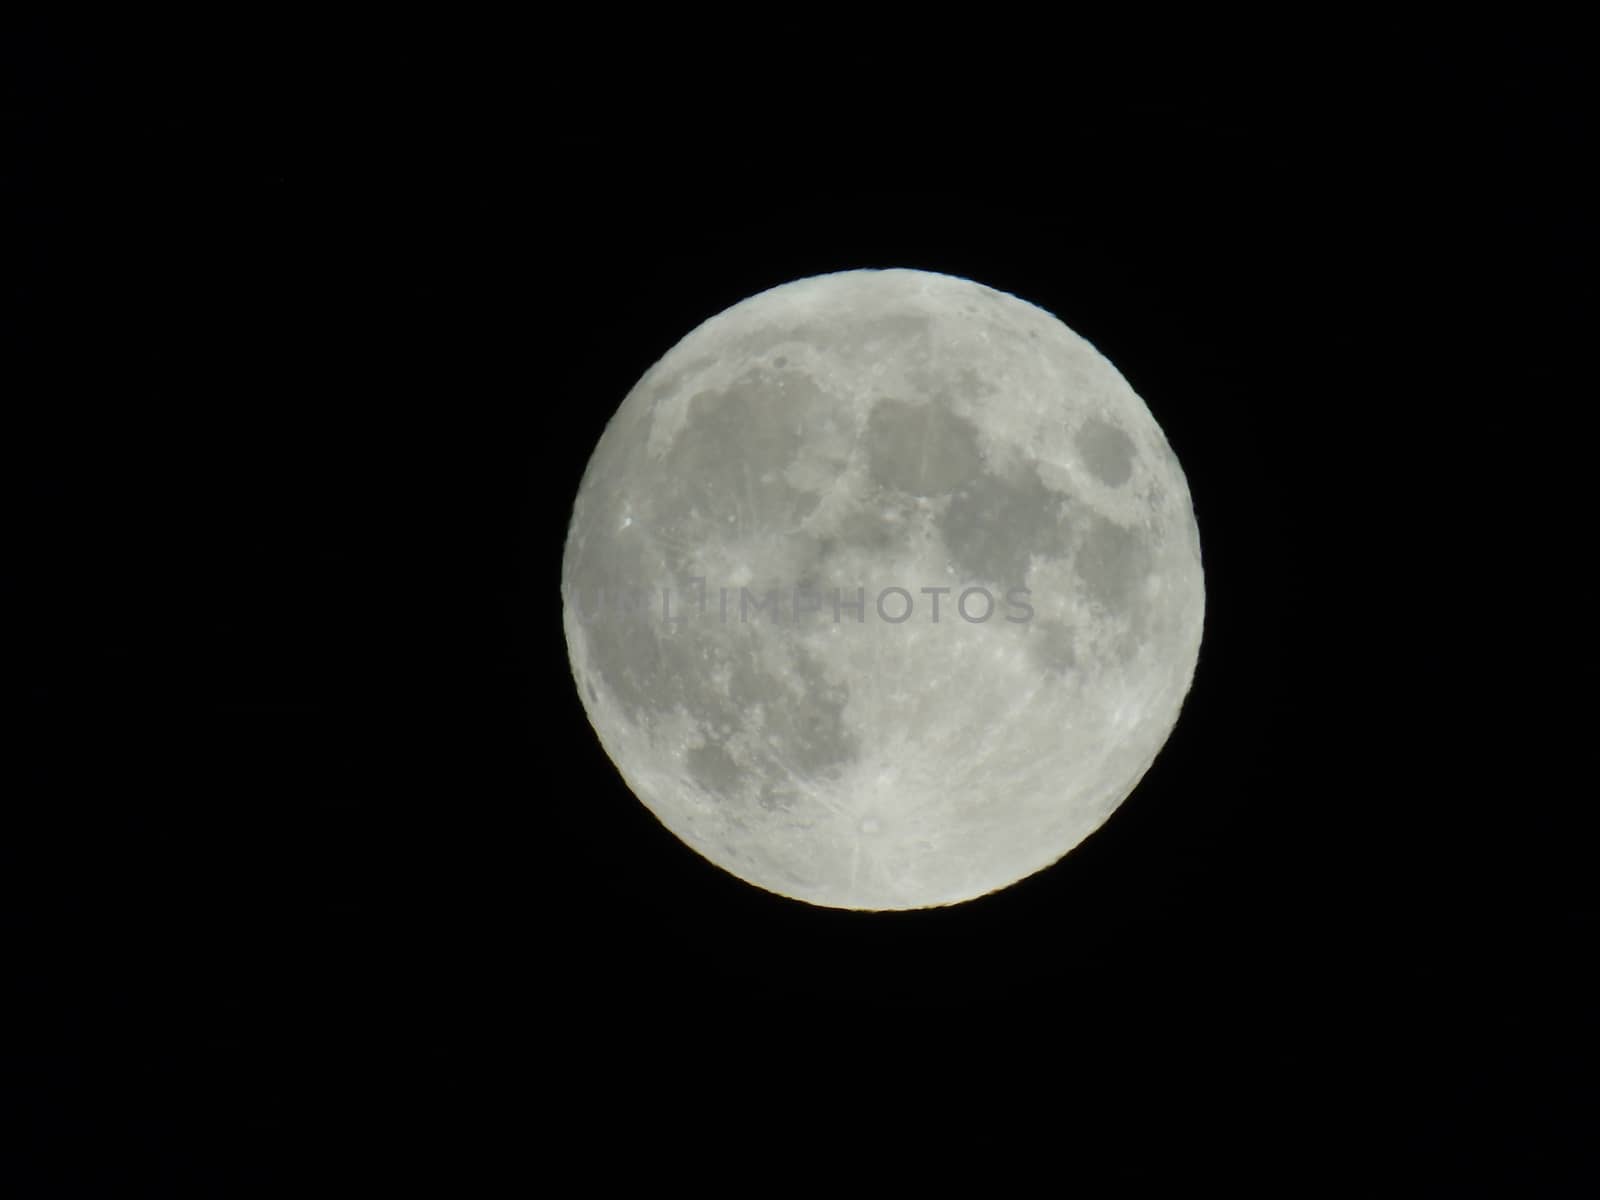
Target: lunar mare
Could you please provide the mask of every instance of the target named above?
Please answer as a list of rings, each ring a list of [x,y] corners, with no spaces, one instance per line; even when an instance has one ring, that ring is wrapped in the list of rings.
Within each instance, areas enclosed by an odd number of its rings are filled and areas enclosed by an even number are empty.
[[[1203,628],[1204,590],[1198,533],[1185,476],[1160,427],[1126,381],[1091,345],[1042,308],[968,280],[913,270],[860,270],[803,279],[758,294],[707,320],[671,349],[630,391],[596,445],[576,498],[563,560],[564,628],[579,696],[603,747],[633,792],[686,845],[746,882],[815,905],[884,911],[959,903],[1007,886],[1054,863],[1101,825],[1137,785],[1172,730],[1193,677]]]

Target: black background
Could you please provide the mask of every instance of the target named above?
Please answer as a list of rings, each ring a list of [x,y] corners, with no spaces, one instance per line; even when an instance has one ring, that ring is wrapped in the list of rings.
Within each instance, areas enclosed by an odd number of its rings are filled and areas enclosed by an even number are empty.
[[[24,1013],[6,1032],[9,1160],[44,1193],[202,1184],[222,1195],[314,1165],[353,1178],[398,1170],[535,1183],[557,1169],[762,1181],[850,1159],[1073,1179],[1091,1159],[1133,1182],[1168,1172],[1271,1172],[1285,1184],[1348,1170],[1577,1188],[1592,1116],[1594,913],[1574,793],[1543,777],[1565,743],[1562,714],[1505,668],[1568,655],[1559,632],[1579,567],[1551,569],[1535,538],[1559,513],[1559,432],[1584,393],[1559,356],[1587,328],[1580,273],[1594,234],[1575,187],[1587,125],[1573,60],[1552,49],[1425,48],[1185,74],[1091,88],[1040,62],[973,72],[894,54],[742,67],[577,65],[559,37],[364,38],[335,54],[191,32],[135,54],[118,35],[23,32],[6,43],[7,538],[18,719],[3,826],[6,990]],[[1047,307],[1110,356],[1153,410],[1189,474],[1207,566],[1207,636],[1184,718],[1148,777],[1103,830],[1051,871],[954,910],[874,916],[816,909],[750,889],[681,847],[621,786],[577,703],[559,625],[561,540],[588,452],[632,382],[692,326],[749,294],[807,273],[898,265],[965,275]]]

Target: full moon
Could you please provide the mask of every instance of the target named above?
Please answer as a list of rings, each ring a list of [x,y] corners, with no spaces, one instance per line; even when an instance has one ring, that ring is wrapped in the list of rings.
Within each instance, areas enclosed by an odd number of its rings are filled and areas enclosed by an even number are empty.
[[[798,280],[752,296],[694,328],[639,380],[603,431],[576,494],[562,566],[564,632],[581,701],[604,749],[636,797],[689,848],[751,885],[819,906],[894,911],[960,903],[1006,887],[1055,863],[1103,824],[1145,774],[1174,727],[1193,678],[1203,629],[1204,585],[1197,525],[1181,465],[1148,408],[1109,361],[1046,310],[964,278],[900,269],[848,271]]]

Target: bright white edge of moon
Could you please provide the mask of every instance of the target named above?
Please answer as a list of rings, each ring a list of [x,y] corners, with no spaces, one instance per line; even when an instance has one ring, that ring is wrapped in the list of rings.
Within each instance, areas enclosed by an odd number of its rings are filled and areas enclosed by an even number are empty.
[[[1193,678],[1203,629],[1204,587],[1197,527],[1184,472],[1146,406],[1108,360],[1046,310],[966,279],[912,270],[856,270],[798,280],[752,296],[699,325],[652,367],[625,398],[595,448],[576,499],[563,560],[564,628],[580,699],[605,750],[635,795],[680,839],[714,864],[757,887],[821,906],[884,911],[954,904],[1003,888],[1053,864],[1098,828],[1137,785],[1171,732]],[[996,601],[989,620],[968,620],[953,609],[961,592],[981,585]],[[740,609],[742,588],[757,602],[779,592],[779,609]],[[628,590],[650,608],[628,616],[612,601]],[[1030,614],[1002,599],[1015,588]]]

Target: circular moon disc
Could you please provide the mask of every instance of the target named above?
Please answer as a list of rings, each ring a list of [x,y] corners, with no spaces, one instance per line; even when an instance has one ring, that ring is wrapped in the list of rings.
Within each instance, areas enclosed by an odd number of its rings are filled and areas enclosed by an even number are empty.
[[[564,627],[576,684],[600,742],[634,793],[682,842],[749,884],[817,905],[878,911],[955,904],[1007,886],[1054,863],[1096,829],[1136,786],[1172,730],[1196,668],[1205,597],[1198,534],[1185,477],[1159,426],[1121,374],[1089,344],[1040,307],[965,279],[911,270],[859,270],[802,279],[753,296],[699,325],[630,391],[597,444],[576,498],[563,563]]]

